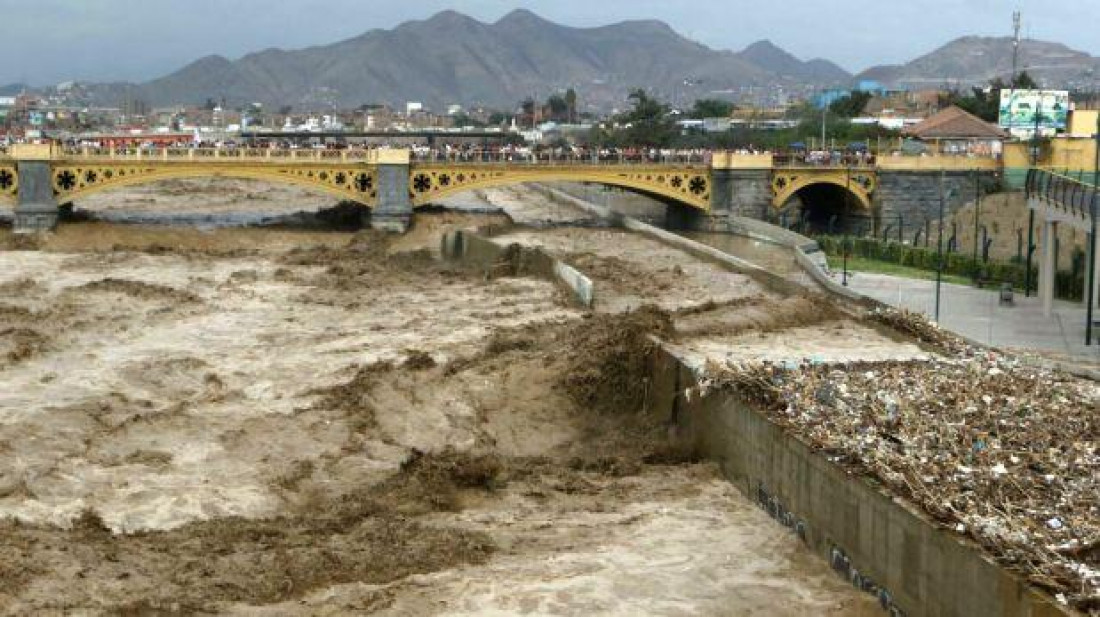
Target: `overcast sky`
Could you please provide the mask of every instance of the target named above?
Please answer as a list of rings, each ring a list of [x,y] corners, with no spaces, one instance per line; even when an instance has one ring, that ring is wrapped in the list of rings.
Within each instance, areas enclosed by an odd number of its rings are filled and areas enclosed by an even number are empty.
[[[654,18],[667,22],[684,35],[716,48],[737,50],[759,39],[769,39],[802,58],[826,57],[855,72],[874,65],[907,61],[963,34],[1009,35],[1012,11],[1018,7],[1024,14],[1025,33],[1035,38],[1059,41],[1095,55],[1100,54],[1100,0],[639,0],[273,0],[0,0],[0,84],[22,82],[40,85],[69,80],[143,80],[164,75],[203,55],[218,54],[233,58],[269,47],[294,48],[330,43],[376,28],[389,28],[411,19],[424,19],[447,7],[492,22],[513,9],[524,6],[551,20],[571,26],[601,25],[628,19]]]

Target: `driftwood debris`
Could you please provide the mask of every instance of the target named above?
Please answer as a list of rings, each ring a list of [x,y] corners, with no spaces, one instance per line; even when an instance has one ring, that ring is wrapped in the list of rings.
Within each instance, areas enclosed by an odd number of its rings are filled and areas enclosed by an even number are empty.
[[[944,527],[974,539],[1000,563],[1023,574],[1067,604],[1089,613],[1100,609],[1100,384],[1027,364],[1012,355],[971,348],[911,314],[882,315],[878,320],[911,333],[943,354],[927,361],[833,365],[804,362],[798,364],[710,365],[706,388],[731,388],[769,414],[774,421],[851,472],[867,474],[920,507]]]

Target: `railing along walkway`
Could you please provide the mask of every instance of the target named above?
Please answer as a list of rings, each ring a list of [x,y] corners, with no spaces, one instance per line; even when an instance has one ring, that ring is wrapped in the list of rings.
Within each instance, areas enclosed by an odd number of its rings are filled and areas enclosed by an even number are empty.
[[[1090,224],[1092,219],[1100,208],[1100,192],[1096,186],[1081,179],[1073,178],[1048,169],[1032,168],[1028,172],[1025,188],[1028,199],[1038,199],[1049,207],[1061,212],[1066,217]]]
[[[282,149],[260,148],[191,148],[185,147],[141,148],[67,147],[60,149],[59,157],[69,160],[103,162],[121,161],[218,162],[216,161],[271,163],[297,162],[306,163],[344,162],[374,162],[377,150],[355,149]]]

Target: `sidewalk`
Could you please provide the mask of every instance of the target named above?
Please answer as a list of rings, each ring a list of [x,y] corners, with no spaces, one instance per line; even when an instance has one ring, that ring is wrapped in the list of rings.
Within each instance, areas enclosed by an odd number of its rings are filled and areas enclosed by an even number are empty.
[[[1057,301],[1051,318],[1043,317],[1038,298],[1025,298],[1017,292],[1014,306],[1000,307],[998,292],[951,284],[943,284],[941,298],[941,327],[994,347],[1043,352],[1047,355],[1062,356],[1094,365],[1100,365],[1100,328],[1094,328],[1094,343],[1092,347],[1085,347],[1086,311],[1082,304]],[[851,289],[885,303],[924,314],[932,320],[935,308],[935,282],[877,274],[858,272],[850,275],[849,284]],[[1095,317],[1100,318],[1100,309]]]

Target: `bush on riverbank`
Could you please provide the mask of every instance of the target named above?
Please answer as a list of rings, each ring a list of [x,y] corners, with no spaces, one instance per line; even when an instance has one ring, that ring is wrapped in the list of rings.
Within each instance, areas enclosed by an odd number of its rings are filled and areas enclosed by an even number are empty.
[[[816,238],[823,251],[830,256],[843,256],[844,242],[849,243],[849,255],[933,272],[937,270],[937,250],[870,238],[849,238],[825,235]],[[1022,290],[1025,284],[1026,266],[1019,263],[987,262],[959,253],[945,253],[943,272],[948,275],[963,277],[990,286],[997,286],[1002,283],[1011,283],[1014,288]],[[1055,288],[1056,297],[1067,300],[1080,301],[1083,297],[1085,271],[1084,267],[1075,267],[1074,271],[1061,271],[1057,273]],[[1038,270],[1033,266],[1031,279],[1033,289],[1037,285]]]

